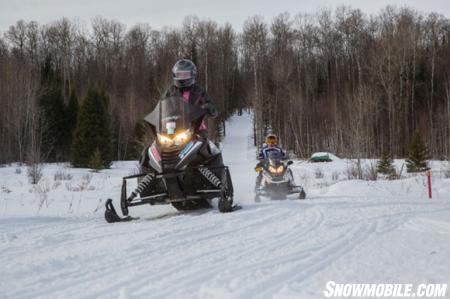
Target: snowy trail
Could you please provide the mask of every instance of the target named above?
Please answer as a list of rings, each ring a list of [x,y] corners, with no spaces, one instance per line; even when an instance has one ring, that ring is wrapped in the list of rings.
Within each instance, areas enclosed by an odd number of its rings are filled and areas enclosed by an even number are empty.
[[[106,224],[100,212],[85,216],[58,217],[3,214],[0,219],[0,264],[2,268],[0,283],[0,298],[321,298],[327,281],[347,282],[420,283],[427,282],[450,283],[450,199],[429,201],[422,198],[396,195],[390,197],[353,195],[344,183],[343,196],[332,186],[324,190],[311,190],[311,199],[303,201],[294,200],[253,202],[254,164],[255,151],[249,138],[251,127],[251,116],[243,114],[227,124],[227,137],[223,144],[224,159],[230,167],[235,188],[235,201],[243,206],[242,210],[222,215],[216,210],[180,213],[170,207],[144,208],[138,211],[144,218],[134,223]],[[301,165],[294,169],[300,173]],[[119,194],[115,186],[113,192]]]

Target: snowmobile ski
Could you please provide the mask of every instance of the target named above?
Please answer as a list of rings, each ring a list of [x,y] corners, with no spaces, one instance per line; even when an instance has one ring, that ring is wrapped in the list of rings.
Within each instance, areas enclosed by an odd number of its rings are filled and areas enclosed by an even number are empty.
[[[137,220],[140,218],[128,216],[124,217],[120,217],[117,213],[112,203],[112,199],[108,199],[106,202],[105,207],[105,212],[104,217],[105,215],[105,220],[109,223],[124,222],[128,222],[130,221]]]

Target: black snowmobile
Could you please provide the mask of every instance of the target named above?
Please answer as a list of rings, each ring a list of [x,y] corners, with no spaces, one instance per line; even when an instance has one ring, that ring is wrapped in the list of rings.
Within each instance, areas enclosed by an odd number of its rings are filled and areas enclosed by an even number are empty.
[[[223,165],[221,152],[214,143],[205,138],[198,136],[193,129],[199,125],[205,116],[205,110],[200,107],[184,102],[181,97],[168,97],[160,101],[152,112],[144,118],[152,127],[157,137],[153,144],[144,151],[140,161],[142,174],[128,176],[123,178],[120,203],[123,215],[129,217],[122,218],[117,214],[112,204],[112,200],[108,199],[106,203],[105,218],[107,222],[129,221],[135,219],[129,216],[129,207],[147,204],[153,205],[160,204],[172,204],[177,210],[189,210],[202,209],[211,207],[210,201],[215,198],[219,199],[218,208],[220,212],[229,212],[239,207],[233,205],[233,185],[228,167]],[[137,179],[138,183],[134,191],[128,194],[126,181],[131,179]]]
[[[298,194],[299,199],[306,199],[306,194],[302,186],[295,186],[293,175],[291,169],[288,167],[294,162],[290,161],[285,162],[281,153],[277,152],[274,152],[269,154],[267,161],[262,166],[260,171],[262,171],[262,179],[259,188],[256,188],[255,201],[260,202],[260,196],[266,196],[272,199],[285,199],[290,194]]]

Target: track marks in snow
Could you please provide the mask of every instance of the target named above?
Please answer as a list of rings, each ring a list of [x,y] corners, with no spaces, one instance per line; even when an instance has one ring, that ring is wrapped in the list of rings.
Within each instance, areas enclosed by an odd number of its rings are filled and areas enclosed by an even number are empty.
[[[132,223],[105,224],[101,218],[11,218],[0,221],[0,228],[5,228],[7,223],[18,223],[8,234],[18,236],[9,243],[0,243],[0,263],[7,269],[4,279],[10,286],[5,292],[5,298],[110,298],[119,295],[121,288],[126,288],[126,295],[130,298],[160,298],[174,297],[193,298],[203,297],[268,298],[287,289],[300,292],[311,279],[322,277],[338,262],[357,269],[358,260],[353,261],[353,252],[370,239],[401,229],[416,231],[424,229],[446,233],[449,229],[445,222],[430,220],[428,216],[447,208],[439,205],[422,205],[418,203],[392,203],[375,200],[353,200],[345,198],[331,200],[319,199],[312,201],[272,201],[248,205],[235,213],[221,214],[214,210],[204,211],[197,213],[173,213],[177,216],[145,219]]]
[[[221,288],[220,281],[232,281],[226,286],[222,286],[222,293],[228,291],[228,295],[233,297],[246,298],[250,297],[259,298],[269,297],[290,282],[300,283],[307,277],[311,277],[328,266],[341,257],[351,253],[352,249],[362,242],[376,230],[377,222],[371,222],[356,226],[349,225],[341,228],[338,233],[334,232],[329,234],[323,233],[328,229],[323,223],[323,214],[318,208],[312,208],[314,214],[320,216],[315,218],[318,222],[308,221],[312,219],[305,218],[303,223],[308,228],[304,231],[297,231],[285,235],[288,242],[279,244],[274,243],[269,250],[270,254],[259,259],[245,263],[235,271],[219,277],[211,287],[212,292],[208,295],[214,297],[214,292]],[[233,281],[239,281],[240,287],[233,289]],[[206,288],[203,292],[208,293]]]

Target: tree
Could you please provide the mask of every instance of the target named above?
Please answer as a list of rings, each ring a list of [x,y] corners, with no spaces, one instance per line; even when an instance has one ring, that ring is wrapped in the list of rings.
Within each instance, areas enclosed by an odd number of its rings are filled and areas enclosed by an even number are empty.
[[[69,100],[68,104],[65,110],[65,127],[63,139],[64,143],[64,152],[70,152],[70,147],[73,142],[73,137],[77,122],[77,118],[79,110],[79,106],[77,97],[74,90],[72,90]],[[69,157],[66,154],[65,157]]]
[[[88,164],[89,168],[93,169],[96,173],[97,172],[102,169],[104,169],[104,165],[100,150],[99,149],[98,147],[97,147],[91,157]]]
[[[41,79],[41,94],[38,100],[39,106],[42,113],[43,122],[42,151],[47,157],[48,161],[58,161],[63,154],[64,136],[64,129],[65,125],[64,118],[65,110],[61,84],[55,69],[54,63],[51,57],[47,56],[42,70]]]
[[[109,99],[105,92],[93,87],[90,87],[82,105],[78,116],[77,123],[74,134],[74,139],[72,147],[72,164],[76,167],[88,167],[94,154],[96,149],[99,149],[103,167],[107,168],[111,165],[112,157],[111,126],[111,119],[108,108]]]
[[[422,140],[420,134],[417,130],[413,136],[410,144],[409,149],[408,159],[406,159],[407,169],[408,172],[421,172],[425,171],[429,169],[427,164],[428,154],[428,150],[426,146]]]
[[[389,152],[387,150],[383,152],[380,160],[378,161],[377,166],[377,172],[380,173],[390,176],[393,176],[395,173],[395,169],[393,165],[393,161]]]

